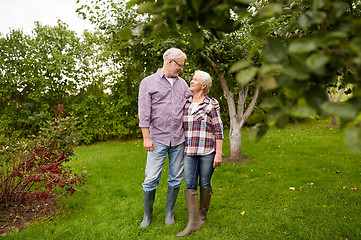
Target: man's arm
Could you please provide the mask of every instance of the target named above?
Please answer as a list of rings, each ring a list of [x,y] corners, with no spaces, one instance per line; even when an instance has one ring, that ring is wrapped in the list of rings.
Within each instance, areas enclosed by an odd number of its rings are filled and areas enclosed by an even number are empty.
[[[146,151],[153,151],[154,149],[154,144],[150,136],[149,128],[147,127],[142,127],[141,129],[143,137],[143,146]]]
[[[139,88],[138,105],[139,126],[141,129],[143,137],[143,146],[146,151],[153,151],[154,147],[154,144],[150,136],[149,126],[151,111],[151,100],[149,95],[148,92],[147,84],[142,81]]]

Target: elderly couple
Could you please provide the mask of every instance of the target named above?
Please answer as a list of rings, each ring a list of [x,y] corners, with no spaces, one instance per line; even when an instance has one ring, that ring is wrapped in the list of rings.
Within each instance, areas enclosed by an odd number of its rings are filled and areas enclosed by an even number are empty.
[[[185,81],[177,75],[183,70],[186,57],[185,53],[175,47],[166,51],[163,56],[163,67],[153,74],[143,79],[140,85],[138,103],[139,125],[142,131],[144,143],[144,149],[148,151],[145,172],[145,179],[143,185],[143,195],[144,217],[139,227],[146,228],[151,224],[156,190],[159,185],[163,166],[167,155],[169,159],[169,169],[168,188],[166,198],[165,221],[166,226],[174,224],[174,209],[184,171],[186,185],[185,196],[188,214],[188,223],[185,229],[176,235],[179,237],[186,236],[199,229],[204,223],[209,206],[212,192],[211,179],[214,168],[222,164],[223,125],[220,116],[218,103],[207,96],[212,80],[208,73],[201,71],[196,71],[189,87]],[[200,189],[200,202],[198,202],[198,177]]]

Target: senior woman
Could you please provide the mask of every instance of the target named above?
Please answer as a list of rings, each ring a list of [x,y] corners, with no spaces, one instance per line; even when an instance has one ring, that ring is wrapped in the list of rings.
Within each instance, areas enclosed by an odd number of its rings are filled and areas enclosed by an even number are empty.
[[[188,214],[188,223],[185,229],[181,232],[177,234],[178,237],[187,236],[201,227],[206,219],[206,215],[209,207],[212,191],[211,182],[211,178],[215,167],[220,166],[222,161],[223,127],[217,103],[216,103],[207,96],[212,82],[211,76],[207,73],[202,71],[195,71],[194,75],[189,88],[193,93],[193,96],[188,99],[186,103],[183,118],[183,122],[186,140],[185,145],[184,168],[186,187],[185,192],[185,196]],[[198,194],[197,190],[198,182],[199,178],[200,196],[200,204],[198,204]]]

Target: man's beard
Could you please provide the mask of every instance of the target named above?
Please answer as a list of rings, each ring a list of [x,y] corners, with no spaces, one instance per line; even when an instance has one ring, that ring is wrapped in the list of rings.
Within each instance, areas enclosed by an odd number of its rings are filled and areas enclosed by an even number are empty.
[[[173,72],[171,75],[172,78],[177,78],[179,74],[178,72]]]

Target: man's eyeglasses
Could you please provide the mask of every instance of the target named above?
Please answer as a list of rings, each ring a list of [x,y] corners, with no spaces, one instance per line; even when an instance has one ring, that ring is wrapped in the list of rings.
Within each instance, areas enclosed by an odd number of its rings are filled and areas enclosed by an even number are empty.
[[[173,59],[171,60],[176,63],[180,68],[184,68],[184,64],[183,66],[178,63],[178,62]]]

